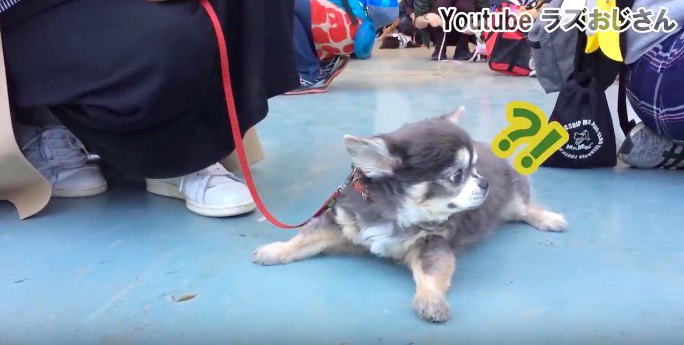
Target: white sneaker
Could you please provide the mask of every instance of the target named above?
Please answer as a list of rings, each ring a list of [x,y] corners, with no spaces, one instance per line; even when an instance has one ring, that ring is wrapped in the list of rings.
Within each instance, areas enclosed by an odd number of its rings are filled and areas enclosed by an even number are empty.
[[[107,190],[107,183],[98,166],[87,164],[88,156],[84,146],[69,130],[62,126],[34,127],[16,124],[17,136],[22,152],[30,163],[48,180],[52,187],[52,197],[84,197],[97,195],[103,193]]]
[[[180,177],[167,179],[147,179],[147,190],[153,194],[185,200],[188,209],[197,214],[210,217],[228,217],[248,213],[254,210],[256,206],[246,185],[233,174],[227,171],[222,165],[217,163],[200,171]]]

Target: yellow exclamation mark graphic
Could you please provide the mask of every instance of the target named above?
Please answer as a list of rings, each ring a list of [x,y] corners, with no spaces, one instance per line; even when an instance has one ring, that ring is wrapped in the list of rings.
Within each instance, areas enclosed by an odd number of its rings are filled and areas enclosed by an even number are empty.
[[[569,140],[568,132],[557,122],[547,123],[547,118],[539,108],[530,103],[524,102],[510,102],[506,110],[506,117],[510,125],[496,136],[492,144],[492,149],[495,155],[501,158],[507,158],[514,154],[521,145],[529,145],[518,154],[514,160],[514,167],[520,174],[527,175],[535,172],[540,165]]]

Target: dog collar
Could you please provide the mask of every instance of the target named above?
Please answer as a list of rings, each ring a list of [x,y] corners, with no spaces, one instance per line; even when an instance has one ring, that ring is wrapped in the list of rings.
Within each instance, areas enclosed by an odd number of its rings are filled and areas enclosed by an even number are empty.
[[[318,217],[330,209],[333,208],[342,192],[347,186],[351,187],[360,195],[366,200],[369,201],[366,183],[368,179],[360,170],[352,165],[352,170],[345,181],[343,185],[339,186],[318,211],[314,214],[312,218]]]
[[[368,178],[357,168],[353,166],[352,172],[350,175],[350,179],[347,183],[351,183],[351,187],[360,195],[365,199],[369,201],[367,186]]]

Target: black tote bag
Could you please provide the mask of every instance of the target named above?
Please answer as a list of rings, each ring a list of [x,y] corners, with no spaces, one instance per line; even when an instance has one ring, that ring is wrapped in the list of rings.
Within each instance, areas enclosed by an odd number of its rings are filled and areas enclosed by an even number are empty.
[[[605,89],[614,82],[620,68],[620,63],[608,59],[599,51],[588,55],[584,54],[587,39],[584,33],[578,34],[574,71],[561,88],[557,101],[549,121],[557,121],[569,132],[569,141],[542,164],[547,167],[580,168],[614,167],[617,163],[615,134],[611,115],[605,94]]]
[[[618,110],[621,129],[626,135],[635,126],[634,121],[628,121],[626,106],[626,80],[628,68],[622,63],[607,58],[600,50],[591,54],[583,54],[588,39],[583,31],[578,34],[573,73],[563,85],[549,121],[558,121],[569,132],[569,141],[541,165],[547,167],[580,168],[614,167],[617,163],[617,153],[615,133],[611,114],[604,91],[614,83],[616,76],[620,75]],[[634,0],[617,0],[620,8],[632,7]],[[624,35],[621,35],[621,47],[624,56],[625,48]]]

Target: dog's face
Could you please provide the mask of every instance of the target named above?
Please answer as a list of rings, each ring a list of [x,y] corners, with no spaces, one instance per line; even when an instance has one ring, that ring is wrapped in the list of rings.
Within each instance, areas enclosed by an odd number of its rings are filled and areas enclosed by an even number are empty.
[[[477,159],[470,136],[456,124],[463,113],[463,109],[459,109],[456,113],[407,125],[392,133],[368,138],[345,136],[345,143],[355,166],[373,181],[396,187],[394,196],[402,199],[397,201],[397,223],[402,226],[442,223],[453,214],[478,207],[483,203],[487,195],[488,183],[478,174],[476,169]]]

